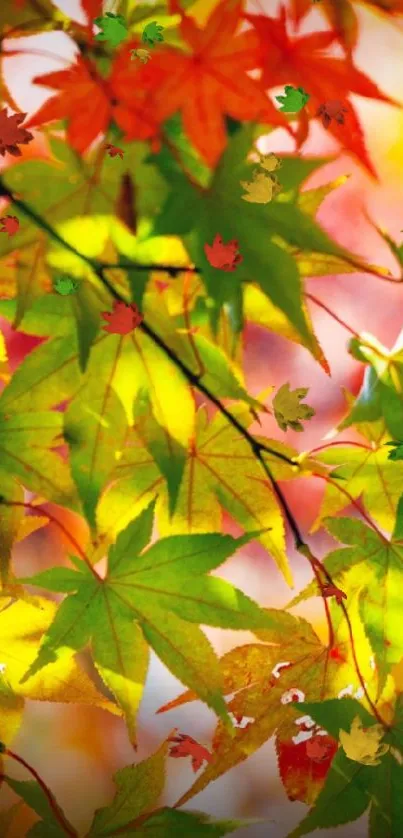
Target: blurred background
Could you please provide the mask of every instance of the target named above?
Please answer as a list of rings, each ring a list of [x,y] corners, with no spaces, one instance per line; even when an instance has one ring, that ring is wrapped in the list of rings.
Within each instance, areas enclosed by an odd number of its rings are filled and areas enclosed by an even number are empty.
[[[159,716],[154,711],[181,692],[183,687],[153,656],[139,718],[139,748],[136,756],[131,748],[123,721],[100,709],[27,701],[23,724],[12,746],[39,770],[81,835],[89,826],[95,808],[108,804],[115,790],[111,777],[118,768],[150,755],[175,725],[209,747],[216,717],[200,701]],[[353,95],[351,99],[363,125],[367,146],[380,178],[377,183],[349,156],[340,152],[337,143],[316,120],[300,155],[336,157],[307,180],[304,188],[322,185],[341,175],[350,175],[347,181],[327,197],[318,212],[318,222],[340,243],[371,263],[389,268],[397,277],[398,269],[386,245],[366,220],[363,210],[399,244],[402,240],[403,138],[403,110]],[[347,413],[341,386],[356,394],[362,383],[363,367],[346,352],[351,333],[316,304],[308,303],[319,341],[330,364],[330,378],[305,349],[251,324],[245,330],[245,372],[248,389],[254,395],[269,385],[309,388],[308,401],[317,411],[301,435],[290,430],[284,435],[270,416],[262,418],[262,433],[284,440],[300,451],[327,444],[324,438]],[[303,803],[288,801],[280,781],[273,743],[269,742],[247,761],[220,778],[186,806],[220,817],[266,817],[272,821],[240,831],[243,837],[285,836],[307,811]],[[371,332],[388,348],[392,347],[403,326],[403,286],[362,273],[309,279],[305,288],[356,332]],[[356,3],[360,34],[353,60],[385,92],[403,105],[403,17],[392,21]],[[235,584],[264,606],[282,607],[292,596],[271,559],[259,544],[245,547],[219,569],[219,575]],[[20,109],[33,114],[50,93],[30,83],[33,76],[59,68],[52,57],[28,54],[4,60],[4,77]],[[55,524],[46,525],[15,547],[15,574],[28,575],[56,564],[67,563],[67,545]],[[333,541],[322,532],[308,535],[323,496],[323,484],[314,478],[286,483],[282,487],[303,534],[318,557],[325,555]],[[168,760],[168,778],[163,803],[170,805],[192,784],[194,777],[189,760]],[[19,49],[49,50],[66,59],[73,58],[75,46],[63,32],[19,39]],[[33,345],[32,339],[14,331],[0,318],[13,370]],[[205,629],[218,654],[255,639],[250,633]],[[295,610],[310,620],[322,638],[326,636],[322,602],[318,597]],[[292,140],[281,129],[260,140],[260,151],[293,152]],[[310,572],[288,538],[289,555],[297,593],[310,578]],[[52,507],[52,513],[67,525],[78,540],[86,538],[86,526],[71,513]],[[354,824],[315,833],[355,838],[367,834],[366,817]],[[301,33],[328,28],[318,2],[302,23]],[[24,149],[24,157],[43,157],[47,150],[38,130],[34,141]],[[274,0],[247,3],[249,12],[274,14],[280,5]],[[25,807],[9,835],[22,836],[33,820]],[[59,0],[58,5],[72,17],[80,20],[79,0]],[[10,791],[2,789],[2,807],[15,798]],[[225,515],[223,526],[230,533],[240,532]],[[337,438],[351,441],[359,437],[350,429]],[[13,776],[26,779],[26,775],[13,767]]]

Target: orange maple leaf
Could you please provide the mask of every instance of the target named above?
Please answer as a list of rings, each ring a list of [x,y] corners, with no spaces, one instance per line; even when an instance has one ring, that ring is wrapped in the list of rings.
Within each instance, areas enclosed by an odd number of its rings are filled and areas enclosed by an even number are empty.
[[[235,270],[237,266],[244,258],[237,252],[238,246],[236,239],[224,244],[221,236],[217,232],[212,245],[206,244],[204,246],[206,257],[210,264],[214,267],[223,270],[227,272]]]
[[[127,305],[120,301],[114,300],[113,312],[102,312],[102,316],[108,323],[103,327],[105,331],[111,334],[117,334],[124,335],[128,334],[136,328],[142,321],[143,317],[134,303]]]
[[[100,77],[93,63],[81,56],[77,57],[74,64],[67,69],[39,76],[33,79],[34,83],[52,88],[58,92],[42,105],[36,113],[29,119],[27,126],[39,125],[54,120],[66,119],[68,123],[67,132],[67,140],[77,152],[83,153],[101,133],[105,132],[112,117],[130,139],[146,139],[154,137],[158,132],[158,125],[147,102],[148,90],[141,75],[143,68],[130,65],[130,53],[126,47],[123,59],[119,55],[120,63],[115,64],[110,78],[106,80]],[[130,88],[135,88],[136,92],[121,103],[120,97],[129,83]],[[125,63],[129,65],[124,73]],[[132,41],[129,48],[133,48]]]
[[[167,45],[159,47],[148,66],[162,72],[155,98],[156,106],[156,116],[163,121],[178,111],[182,112],[183,126],[186,134],[208,164],[213,167],[224,150],[227,140],[224,116],[228,115],[240,121],[249,120],[283,126],[291,133],[288,122],[268,98],[261,83],[246,74],[261,65],[262,58],[259,40],[253,30],[235,34],[242,17],[243,0],[222,0],[209,17],[204,29],[199,28],[193,20],[185,14],[176,0],[171,0],[170,11],[181,14],[180,34],[189,49],[187,54]]]
[[[355,67],[352,60],[324,54],[324,50],[330,46],[337,38],[337,32],[316,32],[312,34],[293,37],[288,36],[286,25],[287,21],[285,9],[281,7],[277,17],[245,14],[244,18],[253,24],[265,49],[262,82],[266,88],[291,84],[297,87],[302,85],[311,96],[303,111],[295,115],[300,124],[298,139],[300,145],[306,138],[309,126],[309,118],[315,118],[318,109],[324,101],[340,99],[348,108],[348,116],[343,124],[332,121],[329,130],[346,150],[354,154],[376,178],[376,173],[367,151],[361,126],[354,108],[346,98],[350,92],[394,104],[367,76]]]
[[[173,745],[169,751],[169,755],[176,758],[191,756],[192,766],[194,773],[198,772],[204,761],[211,762],[213,758],[212,754],[203,746],[191,737],[185,734],[178,734],[175,736],[168,737],[168,741],[178,744]]]
[[[106,146],[105,147],[110,157],[114,157],[119,156],[122,160],[123,158],[124,153],[123,149],[112,144],[106,144]]]

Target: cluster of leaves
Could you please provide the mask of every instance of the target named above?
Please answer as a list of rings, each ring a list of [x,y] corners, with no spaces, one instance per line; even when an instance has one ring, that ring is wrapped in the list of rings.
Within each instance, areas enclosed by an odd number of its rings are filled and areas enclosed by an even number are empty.
[[[305,304],[304,277],[364,271],[386,275],[335,243],[314,220],[319,205],[341,180],[316,189],[301,189],[308,176],[326,161],[289,155],[262,157],[254,144],[270,127],[284,126],[301,145],[316,118],[373,174],[373,167],[349,93],[389,101],[354,64],[355,14],[350,0],[328,0],[321,4],[333,27],[329,32],[289,35],[288,19],[302,20],[312,3],[294,0],[275,17],[245,14],[243,0],[220,0],[207,18],[197,3],[169,1],[152,8],[123,0],[114,12],[104,13],[100,0],[81,0],[85,24],[80,26],[46,0],[28,0],[0,13],[2,59],[28,33],[63,31],[75,40],[79,52],[72,66],[34,79],[54,92],[37,113],[27,119],[1,82],[0,153],[6,160],[0,187],[6,209],[0,240],[0,316],[40,341],[11,375],[4,340],[0,344],[0,637],[0,734],[2,759],[20,761],[35,779],[17,782],[2,768],[3,779],[39,817],[29,836],[77,835],[42,779],[10,747],[21,723],[25,699],[87,703],[123,717],[133,746],[137,741],[136,721],[152,649],[188,690],[159,712],[199,699],[219,717],[210,749],[183,731],[167,738],[154,755],[115,774],[117,794],[109,806],[96,812],[88,835],[221,836],[239,828],[240,821],[216,821],[179,807],[275,736],[280,775],[290,800],[302,800],[312,808],[292,837],[354,820],[370,807],[369,836],[400,835],[403,749],[401,687],[403,647],[399,625],[403,524],[402,482],[403,358],[400,340],[390,352],[368,334],[353,339],[348,350],[367,368],[358,398],[348,395],[348,413],[339,430],[355,425],[363,440],[301,454],[283,442],[250,431],[261,412],[272,412],[280,430],[302,431],[316,410],[303,402],[308,389],[284,383],[266,407],[272,388],[253,398],[245,388],[242,367],[242,331],[248,320],[304,346],[327,373],[331,374]],[[315,595],[324,598],[330,638],[325,646],[307,621],[281,610],[263,608],[212,572],[251,539],[258,539],[288,583],[293,584],[284,540],[287,520],[315,579],[287,607]],[[12,546],[49,522],[44,501],[78,512],[90,526],[84,550],[69,533],[71,565],[16,579],[12,565]],[[304,543],[277,483],[311,474],[327,486],[315,529],[323,525],[340,544],[320,564]],[[167,756],[189,759],[197,780],[173,807],[160,807]],[[218,658],[200,625],[252,631],[258,639]],[[75,655],[88,647],[109,699],[82,669]],[[26,159],[24,149],[40,125],[49,155]],[[239,539],[221,533],[223,509],[245,530]],[[360,499],[364,520],[333,517]],[[282,110],[275,107],[266,91],[285,85]],[[215,415],[196,405],[195,391],[215,405]],[[347,52],[342,59],[325,52],[337,39]],[[58,605],[32,589],[65,595]],[[15,814],[15,806],[2,816],[4,835]],[[401,265],[400,248],[382,233]],[[97,563],[107,556],[107,569],[101,577]],[[150,544],[154,523],[160,537]]]

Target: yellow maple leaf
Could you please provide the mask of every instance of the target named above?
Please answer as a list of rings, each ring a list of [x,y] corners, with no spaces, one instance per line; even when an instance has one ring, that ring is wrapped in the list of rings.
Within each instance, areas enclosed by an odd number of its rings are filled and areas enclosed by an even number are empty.
[[[248,194],[242,196],[242,199],[249,202],[265,204],[271,201],[274,196],[280,191],[280,186],[276,178],[261,172],[254,170],[251,182],[240,181],[241,186],[245,189]]]
[[[265,155],[259,153],[259,165],[264,171],[268,172],[272,172],[276,170],[282,166],[281,162],[274,153],[270,153]]]
[[[383,726],[379,724],[375,724],[369,728],[363,728],[359,716],[356,716],[352,723],[350,733],[340,729],[340,742],[348,758],[359,763],[370,766],[374,766],[380,764],[380,758],[388,751],[390,746],[386,744],[379,744],[385,732]]]
[[[54,663],[49,664],[21,685],[20,680],[36,656],[43,636],[53,619],[57,608],[56,604],[41,597],[37,597],[38,608],[26,602],[19,601],[0,612],[0,635],[1,639],[0,662],[0,741],[9,745],[20,725],[26,697],[33,700],[83,704],[101,707],[116,715],[121,715],[120,709],[98,691],[92,681],[79,666],[75,659],[67,655],[61,657]]]

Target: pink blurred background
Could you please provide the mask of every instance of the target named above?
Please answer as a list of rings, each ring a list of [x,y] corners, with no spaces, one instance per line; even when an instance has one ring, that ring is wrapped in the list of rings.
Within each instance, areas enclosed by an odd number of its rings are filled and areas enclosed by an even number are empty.
[[[113,794],[112,774],[119,768],[150,755],[175,725],[208,746],[215,723],[214,715],[199,702],[160,716],[155,711],[181,691],[182,686],[153,655],[139,718],[139,749],[136,756],[129,743],[123,721],[99,709],[27,701],[23,724],[12,747],[34,765],[45,779],[81,835],[89,827],[94,809],[108,803]],[[403,171],[403,111],[388,105],[352,96],[364,129],[368,149],[379,174],[379,182],[373,181],[350,156],[338,153],[337,142],[316,122],[300,154],[338,157],[311,176],[304,186],[312,187],[327,183],[342,174],[350,175],[348,181],[328,196],[319,210],[318,220],[332,237],[369,262],[389,268],[397,276],[397,266],[385,244],[364,218],[363,209],[399,243],[401,239]],[[251,394],[289,380],[291,387],[309,387],[309,402],[317,411],[303,433],[281,433],[271,416],[263,420],[262,432],[285,441],[302,451],[324,444],[324,437],[345,416],[346,408],[341,386],[357,394],[362,382],[363,367],[346,352],[350,334],[322,309],[308,302],[316,333],[330,364],[331,377],[327,376],[306,350],[251,324],[246,330],[246,380]],[[288,801],[279,779],[273,743],[269,742],[247,761],[221,778],[186,805],[220,817],[267,817],[275,821],[245,829],[238,834],[250,838],[286,836],[307,811],[302,803]],[[349,274],[308,280],[305,287],[357,332],[372,332],[389,349],[402,329],[403,287],[369,275]],[[401,20],[390,21],[356,3],[361,33],[354,63],[394,99],[403,104],[403,33]],[[262,546],[255,544],[242,550],[219,569],[219,575],[234,583],[263,606],[282,607],[292,595]],[[5,78],[19,106],[30,114],[49,96],[45,89],[30,84],[32,76],[59,68],[53,58],[28,55],[5,60]],[[332,542],[324,533],[308,535],[323,496],[323,484],[314,478],[281,486],[303,534],[318,556],[324,555]],[[55,525],[48,525],[15,547],[15,573],[25,575],[66,561],[66,548]],[[171,804],[192,784],[194,775],[187,760],[169,760],[167,785],[162,803]],[[48,50],[70,60],[75,47],[62,32],[19,39],[18,48]],[[204,629],[219,654],[254,639],[251,633]],[[14,332],[4,320],[0,320],[14,368],[32,345],[32,340]],[[310,578],[310,572],[288,538],[290,560],[297,593]],[[294,611],[308,618],[320,634],[325,637],[323,606],[317,598]],[[317,835],[357,838],[367,834],[366,817],[336,830],[317,831]],[[261,151],[293,151],[292,141],[281,129],[260,142]],[[318,3],[304,21],[301,32],[327,28]],[[271,0],[249,3],[249,11],[275,13],[279,4]],[[78,20],[80,15],[77,0],[60,0],[59,6]],[[38,156],[39,140],[27,147],[25,156]],[[63,519],[79,530],[79,523],[67,512]],[[350,429],[337,438],[351,440],[358,438]],[[2,790],[3,804],[14,799],[10,792]],[[26,779],[26,774],[13,769],[13,776]],[[225,529],[239,531],[225,518]]]

